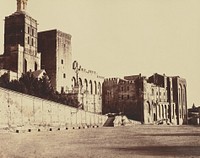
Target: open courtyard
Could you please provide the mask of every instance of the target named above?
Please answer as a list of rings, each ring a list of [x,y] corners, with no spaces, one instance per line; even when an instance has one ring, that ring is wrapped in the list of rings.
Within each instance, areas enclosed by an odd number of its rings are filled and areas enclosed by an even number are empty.
[[[26,158],[30,157],[47,158],[64,158],[62,157],[71,158],[126,158],[163,157],[182,157],[191,158],[200,157],[200,127],[190,126],[164,126],[142,125],[134,125],[136,126],[114,127],[108,127],[81,129],[75,129],[67,130],[61,129],[60,131],[56,130],[48,131],[17,133],[5,131],[0,131],[0,157],[6,157]]]

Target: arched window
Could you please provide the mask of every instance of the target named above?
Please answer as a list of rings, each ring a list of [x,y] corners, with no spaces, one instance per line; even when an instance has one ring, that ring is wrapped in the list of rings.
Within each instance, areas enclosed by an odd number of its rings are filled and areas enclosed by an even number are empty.
[[[86,92],[88,89],[88,82],[86,78],[84,81],[84,86]]]
[[[30,27],[28,25],[28,35],[30,32]]]
[[[82,85],[82,80],[83,79],[79,78],[79,92],[83,91],[82,90],[83,84]]]
[[[95,94],[97,94],[97,84],[95,80],[94,82],[94,86]]]
[[[76,80],[74,76],[72,79],[72,87],[73,89],[76,85]]]
[[[91,79],[89,83],[90,85],[90,94],[93,94],[93,87]]]
[[[148,107],[148,113],[151,114],[151,107],[149,101],[147,101]]]
[[[98,84],[98,94],[101,95],[102,90],[100,81]]]

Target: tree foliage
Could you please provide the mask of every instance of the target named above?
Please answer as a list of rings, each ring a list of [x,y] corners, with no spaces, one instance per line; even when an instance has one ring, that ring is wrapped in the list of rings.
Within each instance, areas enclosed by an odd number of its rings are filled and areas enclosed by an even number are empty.
[[[78,107],[79,104],[77,100],[71,97],[64,93],[59,93],[54,90],[47,75],[45,75],[41,78],[39,79],[35,78],[31,72],[27,72],[27,73],[22,75],[22,76],[19,80],[15,80],[9,81],[9,77],[7,73],[6,73],[0,77],[0,86],[4,88],[5,88],[19,92],[26,94],[53,101],[63,104],[75,107]]]

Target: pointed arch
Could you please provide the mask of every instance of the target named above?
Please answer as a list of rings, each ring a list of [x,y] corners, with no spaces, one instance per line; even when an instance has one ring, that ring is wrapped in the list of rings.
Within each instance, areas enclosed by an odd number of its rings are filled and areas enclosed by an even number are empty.
[[[76,85],[76,78],[74,77],[73,76],[71,82],[72,80],[72,87],[73,89]]]
[[[78,82],[79,82],[78,86],[79,84],[79,92],[83,91],[82,90],[83,85],[82,80],[80,77]]]
[[[98,82],[94,81],[94,93],[97,94],[97,83]]]
[[[90,89],[90,94],[93,94],[93,85],[91,80],[89,81]]]
[[[148,107],[148,113],[151,114],[151,106],[149,101],[147,101]]]
[[[88,91],[88,83],[87,79],[84,79],[84,86],[83,84],[85,91]]]
[[[101,83],[99,81],[98,83],[98,94],[101,95],[102,93]]]

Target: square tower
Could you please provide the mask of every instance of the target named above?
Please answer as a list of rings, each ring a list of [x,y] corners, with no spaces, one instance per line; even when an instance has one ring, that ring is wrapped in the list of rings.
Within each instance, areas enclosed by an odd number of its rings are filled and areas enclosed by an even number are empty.
[[[37,51],[37,21],[27,14],[26,11],[27,0],[17,0],[17,11],[11,15],[6,17],[5,19],[5,23],[4,48],[4,54],[7,58],[8,59],[12,57],[12,60],[16,62],[14,63],[19,63],[12,66],[8,66],[8,64],[5,64],[4,69],[9,69],[16,72],[24,73],[30,70],[32,71],[39,70],[40,68],[40,55]],[[23,51],[18,52],[19,49]],[[21,55],[18,54],[21,53]],[[21,63],[21,65],[18,64]]]
[[[48,76],[50,77],[51,83],[55,90],[59,92],[64,92],[68,91],[71,87],[71,79],[72,63],[71,42],[71,35],[62,32],[57,30],[48,30],[50,31],[39,32],[38,35],[38,48],[41,53],[42,61],[42,68],[46,70]]]

